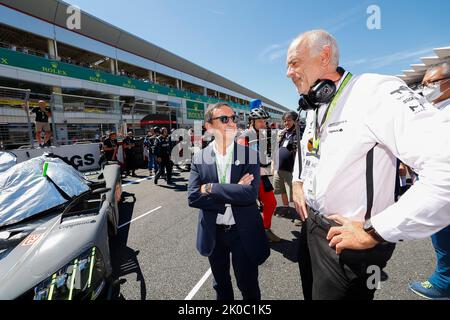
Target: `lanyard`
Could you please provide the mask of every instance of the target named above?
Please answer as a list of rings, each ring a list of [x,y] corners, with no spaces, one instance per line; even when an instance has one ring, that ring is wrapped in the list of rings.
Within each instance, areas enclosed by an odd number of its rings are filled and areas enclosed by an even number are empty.
[[[331,116],[343,91],[352,77],[353,76],[351,73],[347,73],[347,74],[339,88],[336,94],[331,102],[328,106],[326,111],[322,119],[320,126],[319,127],[318,120],[318,113],[319,109],[316,110],[315,130],[315,134],[313,140],[313,152],[318,153],[320,143],[320,139],[323,129],[325,122],[327,122]]]
[[[216,165],[219,173],[219,178],[220,184],[225,184],[226,182],[227,171],[231,165],[232,159],[234,152],[234,147],[233,147],[226,161],[225,167],[223,171],[221,169],[218,161],[216,161]]]
[[[287,140],[291,140],[289,139],[295,134],[293,133],[294,129],[292,132],[287,131],[285,134],[285,137],[283,137]]]

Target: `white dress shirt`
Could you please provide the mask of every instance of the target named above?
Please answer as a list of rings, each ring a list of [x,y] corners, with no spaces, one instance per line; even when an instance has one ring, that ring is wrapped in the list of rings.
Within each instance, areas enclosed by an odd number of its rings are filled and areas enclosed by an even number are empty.
[[[216,160],[216,168],[218,177],[220,183],[221,174],[223,174],[226,167],[225,179],[225,183],[230,183],[231,175],[231,170],[234,159],[233,155],[234,149],[234,142],[229,145],[226,150],[225,156],[218,152],[217,143],[214,141],[212,142]],[[216,220],[216,224],[233,225],[235,224],[235,222],[231,206],[230,204],[226,204],[226,209],[223,215],[219,213]]]
[[[422,97],[416,94],[401,80],[395,77],[372,74],[364,74],[352,78],[338,100],[335,110],[324,125],[320,145],[320,157],[313,177],[303,177],[312,180],[304,181],[304,192],[307,205],[327,215],[338,214],[353,220],[364,221],[367,206],[366,191],[366,156],[375,144],[373,172],[374,199],[371,217],[372,225],[383,238],[390,242],[428,237],[450,224],[450,119],[437,110]],[[398,202],[394,204],[394,194],[396,170],[396,158],[413,168],[420,178],[401,198]],[[303,171],[308,161],[307,141],[314,136],[316,112],[308,111],[305,132],[301,141]],[[299,180],[297,158],[293,174],[294,182]],[[319,108],[319,124],[327,107],[326,105]],[[312,191],[307,189],[307,185],[311,186]]]

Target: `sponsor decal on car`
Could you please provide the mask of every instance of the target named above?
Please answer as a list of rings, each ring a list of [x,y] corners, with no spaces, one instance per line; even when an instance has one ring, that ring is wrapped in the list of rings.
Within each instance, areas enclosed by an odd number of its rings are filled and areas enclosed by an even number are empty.
[[[29,234],[24,240],[21,245],[24,246],[30,246],[34,244],[39,239],[42,234]]]

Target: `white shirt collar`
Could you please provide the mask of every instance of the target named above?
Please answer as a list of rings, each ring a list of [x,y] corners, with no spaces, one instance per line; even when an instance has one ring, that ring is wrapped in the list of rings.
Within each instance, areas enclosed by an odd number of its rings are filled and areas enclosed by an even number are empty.
[[[347,71],[346,70],[339,80],[338,84],[336,86],[337,89],[335,90],[338,90],[343,82],[344,80],[347,76],[349,72]]]

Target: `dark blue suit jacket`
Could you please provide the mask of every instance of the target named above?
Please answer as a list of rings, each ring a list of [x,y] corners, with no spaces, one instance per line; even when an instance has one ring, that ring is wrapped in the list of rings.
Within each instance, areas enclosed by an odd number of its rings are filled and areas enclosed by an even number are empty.
[[[188,198],[189,206],[200,209],[197,238],[197,249],[203,256],[210,256],[215,246],[216,240],[216,221],[218,213],[224,214],[225,210],[225,204],[231,204],[234,218],[244,250],[250,259],[259,265],[263,263],[270,255],[270,251],[264,229],[261,215],[256,203],[258,195],[260,179],[260,168],[257,153],[247,147],[235,143],[234,150],[234,160],[232,164],[230,184],[219,184],[215,160],[215,156],[212,144],[194,155],[191,170],[188,188]],[[238,185],[239,180],[247,173],[251,174],[255,177],[250,185]],[[201,184],[213,183],[212,192],[207,195],[200,192]]]

